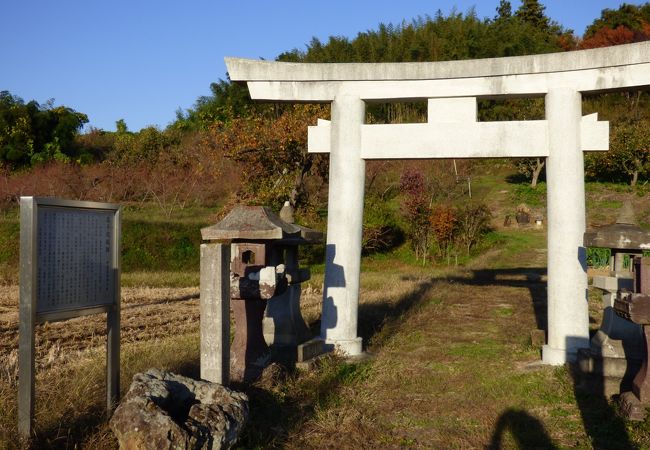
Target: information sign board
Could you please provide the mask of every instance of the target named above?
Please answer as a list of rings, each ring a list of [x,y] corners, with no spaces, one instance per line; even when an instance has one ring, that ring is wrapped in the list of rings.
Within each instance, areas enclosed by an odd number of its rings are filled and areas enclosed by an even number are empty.
[[[20,324],[19,357],[19,430],[24,437],[31,436],[33,422],[34,400],[34,358],[35,324],[47,321],[63,320],[88,314],[107,313],[107,406],[109,413],[118,399],[119,389],[120,270],[120,206],[115,204],[45,198],[21,197],[20,202],[21,215],[20,230]]]
[[[37,230],[37,314],[105,305],[109,305],[115,302],[115,274],[113,266],[115,216],[114,211],[97,209],[79,209],[45,206],[38,207]]]

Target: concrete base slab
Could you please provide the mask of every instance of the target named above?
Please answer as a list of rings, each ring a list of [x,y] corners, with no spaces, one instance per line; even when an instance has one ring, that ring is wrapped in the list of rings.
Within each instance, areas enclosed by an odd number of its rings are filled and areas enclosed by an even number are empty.
[[[577,361],[579,369],[582,373],[586,373],[622,379],[625,377],[631,378],[639,371],[642,361],[639,359],[613,358],[596,355],[586,349],[581,349],[578,353]]]
[[[599,275],[593,277],[593,287],[597,288],[614,293],[622,289],[634,290],[633,285],[634,281],[632,277],[616,276],[597,276]]]
[[[308,370],[314,367],[314,361],[324,354],[330,351],[325,348],[325,342],[319,338],[314,338],[296,346],[276,345],[270,345],[272,360],[287,367],[295,367],[300,370]]]
[[[326,358],[329,353],[327,352],[302,362],[296,362],[295,365],[296,370],[303,371],[310,371],[315,369],[319,367],[324,358]]]
[[[362,354],[362,337],[358,337],[350,340],[339,340],[333,341],[325,340],[325,351],[331,351],[336,350],[342,353],[347,356],[354,356]]]
[[[542,348],[542,360],[544,364],[560,366],[568,362],[574,362],[576,359],[576,355],[568,352],[566,349],[559,349],[553,348],[548,345],[544,345]]]

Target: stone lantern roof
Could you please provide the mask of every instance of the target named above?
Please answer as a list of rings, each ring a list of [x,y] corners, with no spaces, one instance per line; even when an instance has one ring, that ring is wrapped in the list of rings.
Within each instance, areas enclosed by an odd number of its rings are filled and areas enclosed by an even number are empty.
[[[650,250],[650,232],[644,230],[640,228],[635,218],[633,209],[630,201],[626,201],[624,205],[621,209],[618,217],[615,223],[584,232],[584,247],[594,247],[624,250]]]
[[[201,229],[202,240],[211,241],[267,241],[272,240],[291,245],[322,243],[323,233],[312,229],[284,221],[268,207],[262,206],[240,206],[236,207],[218,223]]]

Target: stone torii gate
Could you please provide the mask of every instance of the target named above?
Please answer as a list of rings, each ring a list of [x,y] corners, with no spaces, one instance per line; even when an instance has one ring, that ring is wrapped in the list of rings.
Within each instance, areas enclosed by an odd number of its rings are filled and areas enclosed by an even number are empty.
[[[319,121],[318,126],[309,127],[309,152],[330,152],[330,165],[325,284],[323,298],[321,338],[350,355],[359,355],[362,350],[361,338],[357,336],[360,265],[366,159],[537,157],[547,157],[548,267],[548,339],[541,356],[545,363],[557,365],[574,360],[578,349],[589,346],[586,261],[586,252],[582,245],[585,228],[585,207],[583,151],[609,150],[609,127],[607,122],[599,122],[595,114],[583,118],[581,110],[582,94],[650,86],[650,41],[599,49],[517,57],[425,63],[288,63],[226,58],[230,80],[247,82],[252,99],[293,102],[331,102],[331,122]],[[545,121],[477,122],[477,98],[545,97]],[[428,100],[428,123],[375,125],[365,124],[365,103]]]

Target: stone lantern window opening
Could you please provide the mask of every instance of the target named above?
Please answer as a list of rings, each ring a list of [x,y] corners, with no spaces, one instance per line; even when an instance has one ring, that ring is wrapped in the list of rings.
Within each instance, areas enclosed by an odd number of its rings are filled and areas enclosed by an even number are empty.
[[[244,264],[251,265],[255,264],[255,253],[251,250],[247,250],[242,253],[242,261]]]

